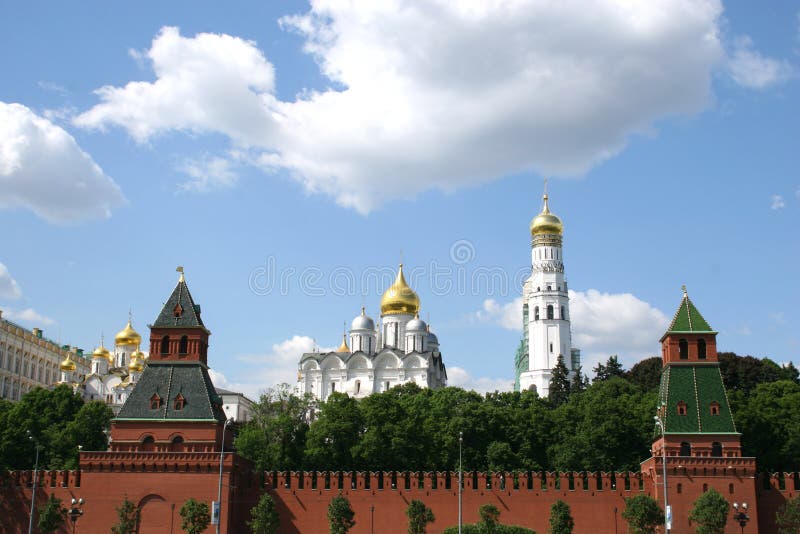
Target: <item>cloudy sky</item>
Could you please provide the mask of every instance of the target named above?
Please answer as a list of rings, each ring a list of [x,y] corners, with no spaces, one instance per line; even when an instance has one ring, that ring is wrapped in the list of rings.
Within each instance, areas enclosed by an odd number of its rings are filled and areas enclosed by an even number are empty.
[[[376,317],[379,299],[401,257],[422,301],[422,313],[439,336],[452,384],[483,389],[510,388],[521,323],[519,289],[530,265],[528,222],[539,210],[544,177],[550,177],[551,208],[565,223],[565,263],[570,284],[574,343],[583,350],[585,369],[615,353],[628,365],[658,352],[658,340],[680,299],[682,283],[719,335],[720,349],[798,363],[800,321],[797,265],[800,258],[800,109],[800,8],[792,1],[768,3],[668,0],[646,2],[569,0],[320,2],[241,2],[232,7],[214,2],[146,2],[112,7],[103,1],[75,5],[29,2],[4,6],[0,27],[0,305],[5,318],[44,329],[47,337],[89,349],[124,326],[129,310],[143,335],[175,284],[175,267],[181,264],[213,336],[210,361],[218,383],[253,394],[280,381],[293,381],[300,352],[339,345],[342,329],[363,306]]]

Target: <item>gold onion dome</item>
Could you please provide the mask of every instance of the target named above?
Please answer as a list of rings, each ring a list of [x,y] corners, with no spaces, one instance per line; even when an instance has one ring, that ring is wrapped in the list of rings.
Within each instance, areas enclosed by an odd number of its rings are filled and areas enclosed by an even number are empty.
[[[381,299],[381,315],[404,314],[414,315],[418,313],[420,306],[420,300],[417,294],[409,286],[406,281],[403,274],[403,265],[400,264],[397,276],[394,282],[384,293]]]
[[[110,355],[110,352],[104,346],[102,342],[101,345],[94,350],[92,354],[93,359],[94,358],[101,358],[108,359]]]
[[[563,225],[560,219],[554,214],[550,212],[548,204],[548,196],[546,193],[543,197],[544,204],[541,213],[534,217],[530,224],[530,231],[532,236],[547,234],[563,235]]]
[[[137,350],[131,354],[131,358],[130,362],[128,366],[129,371],[136,372],[142,372],[144,368],[144,363],[145,357],[143,353],[137,348]]]
[[[346,334],[343,334],[343,337],[341,345],[337,348],[335,352],[340,353],[350,353],[350,349],[347,344],[346,338]]]
[[[71,360],[71,354],[68,353],[66,358],[60,363],[60,367],[61,371],[72,372],[76,371],[77,367],[74,361]]]
[[[132,345],[137,346],[141,344],[141,336],[133,329],[130,318],[125,328],[116,334],[115,339],[115,344],[119,346],[128,346]]]

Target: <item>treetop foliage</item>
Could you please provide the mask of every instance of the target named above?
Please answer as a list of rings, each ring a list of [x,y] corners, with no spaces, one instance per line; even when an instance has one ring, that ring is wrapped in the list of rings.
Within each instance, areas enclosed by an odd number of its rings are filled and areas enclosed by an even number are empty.
[[[689,515],[689,522],[697,525],[696,534],[724,534],[726,522],[727,523],[730,505],[723,495],[712,488],[705,492],[696,500],[692,509]]]

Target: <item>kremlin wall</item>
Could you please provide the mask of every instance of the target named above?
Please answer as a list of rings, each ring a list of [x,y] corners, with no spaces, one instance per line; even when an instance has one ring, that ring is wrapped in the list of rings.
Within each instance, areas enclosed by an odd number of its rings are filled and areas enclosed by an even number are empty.
[[[356,514],[352,534],[400,534],[407,531],[406,508],[413,499],[421,500],[437,518],[426,530],[434,534],[457,524],[459,495],[457,472],[255,472],[252,463],[233,452],[233,433],[225,418],[221,398],[208,375],[209,332],[182,274],[150,330],[150,355],[112,423],[107,451],[80,451],[78,471],[40,471],[35,496],[40,507],[51,494],[65,502],[80,498],[86,501],[74,532],[106,534],[117,521],[116,509],[126,497],[142,510],[138,534],[181,533],[179,509],[190,497],[210,504],[221,490],[221,533],[247,532],[250,509],[265,491],[276,499],[283,534],[318,534],[328,532],[327,509],[333,495],[346,495]],[[713,487],[730,502],[748,502],[750,522],[741,532],[776,533],[775,512],[785,501],[800,494],[800,474],[758,475],[756,458],[742,456],[740,440],[720,374],[715,332],[684,291],[676,313],[661,340],[663,365],[656,437],[648,458],[637,472],[496,473],[464,472],[463,523],[476,523],[480,505],[493,504],[501,511],[501,522],[531,528],[540,534],[547,532],[551,504],[560,499],[570,506],[576,533],[627,533],[627,524],[622,518],[626,497],[646,493],[663,506],[665,485],[673,514],[672,533],[693,532],[688,520],[689,511],[700,494]],[[556,356],[572,356],[570,371],[579,365],[579,352],[571,343],[569,304],[561,250],[563,225],[549,210],[546,196],[543,209],[532,224],[532,275],[525,284],[524,340],[515,360],[518,387],[545,394]],[[446,377],[441,355],[428,329],[412,327],[419,304],[403,279],[401,269],[393,290],[395,299],[404,298],[403,306],[386,305],[381,314],[388,317],[381,329],[370,326],[359,329],[366,340],[383,339],[381,345],[366,344],[369,357],[388,350],[399,359],[417,351],[421,369],[442,373],[428,387],[441,385]],[[5,533],[27,533],[34,472],[0,472],[0,530]],[[321,381],[347,377],[346,368],[326,375],[313,365],[335,358],[345,363],[356,354],[343,342],[342,350],[322,357],[303,355],[301,381],[321,393],[327,385]],[[725,533],[740,533],[740,526],[729,518]],[[386,339],[407,339],[406,352]],[[385,381],[372,380],[379,390]]]

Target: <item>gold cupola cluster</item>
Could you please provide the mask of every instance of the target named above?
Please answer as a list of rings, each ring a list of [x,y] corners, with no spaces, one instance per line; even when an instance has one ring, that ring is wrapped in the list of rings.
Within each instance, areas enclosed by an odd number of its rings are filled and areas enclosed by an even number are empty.
[[[131,354],[130,362],[127,369],[131,372],[143,372],[144,368],[145,355],[144,355],[137,346],[137,350]]]
[[[543,196],[543,209],[537,216],[533,218],[530,224],[530,230],[531,236],[535,236],[548,234],[561,236],[563,233],[563,225],[560,219],[554,214],[550,212],[548,204],[548,196],[545,192]]]
[[[71,354],[67,352],[67,357],[60,363],[60,367],[61,371],[66,372],[75,372],[77,368],[76,364],[71,358]]]
[[[396,279],[392,285],[385,291],[381,299],[381,315],[388,315],[405,314],[414,315],[419,312],[420,304],[420,300],[418,296],[407,283],[403,274],[403,265],[400,263]]]
[[[118,346],[140,346],[141,342],[141,337],[132,326],[130,318],[126,326],[126,327],[116,334],[115,339],[115,344]]]

